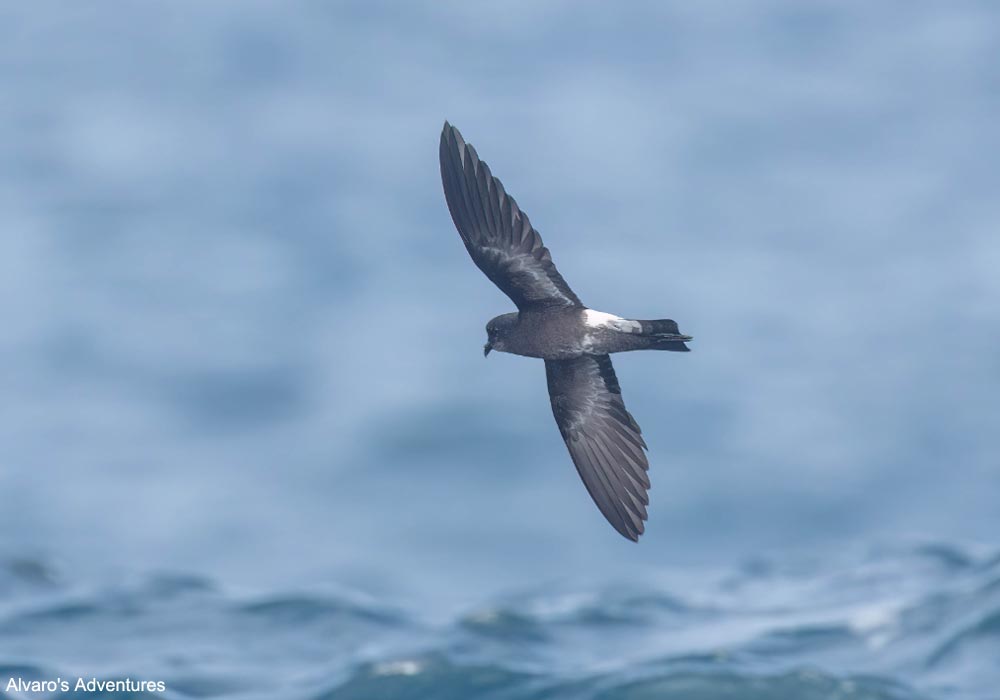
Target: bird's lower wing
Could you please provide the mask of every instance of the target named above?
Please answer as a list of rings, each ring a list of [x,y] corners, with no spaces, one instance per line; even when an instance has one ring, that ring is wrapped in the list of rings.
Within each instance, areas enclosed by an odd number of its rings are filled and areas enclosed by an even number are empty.
[[[545,360],[549,393],[555,419],[575,465],[589,493],[605,517],[620,534],[634,541],[643,533],[647,513],[649,481],[645,445],[639,426],[625,408],[609,355],[585,356],[569,360]]]
[[[558,272],[540,236],[512,197],[506,193],[500,180],[492,175],[486,163],[480,160],[474,148],[465,142],[458,130],[446,122],[441,136],[440,149],[440,166],[445,195],[452,218],[473,261],[521,310],[543,307],[566,306],[582,308],[582,304]]]

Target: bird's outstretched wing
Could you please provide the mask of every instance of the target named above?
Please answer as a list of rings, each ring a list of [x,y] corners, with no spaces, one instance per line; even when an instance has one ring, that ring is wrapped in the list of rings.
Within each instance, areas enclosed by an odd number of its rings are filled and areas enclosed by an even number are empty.
[[[465,142],[457,129],[445,121],[440,144],[441,174],[447,203],[454,222],[474,262],[521,310],[561,306],[584,307],[558,272],[540,236],[512,197],[506,193],[500,180],[492,175],[486,163],[480,160],[474,148]]]
[[[555,419],[575,465],[588,491],[602,513],[619,533],[635,542],[643,532],[647,513],[649,481],[647,474],[648,464],[644,451],[646,446],[638,425],[626,409],[621,397],[620,388],[609,355],[585,355],[574,359],[545,362],[549,393]]]

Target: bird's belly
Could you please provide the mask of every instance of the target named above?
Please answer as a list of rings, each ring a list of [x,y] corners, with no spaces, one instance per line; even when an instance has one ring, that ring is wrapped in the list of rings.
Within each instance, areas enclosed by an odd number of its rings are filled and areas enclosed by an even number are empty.
[[[563,360],[578,357],[586,353],[586,349],[582,347],[583,334],[579,332],[579,312],[575,309],[564,312],[547,312],[540,314],[521,314],[518,324],[508,338],[505,349],[511,353],[530,357],[553,360]]]
[[[562,360],[575,358],[587,353],[581,349],[565,348],[549,348],[545,349],[530,347],[515,347],[513,348],[509,346],[502,351],[512,354],[535,358],[551,360]]]
[[[507,352],[518,355],[542,359],[557,360],[571,359],[585,354],[586,350],[577,343],[553,343],[551,338],[545,338],[542,334],[532,335],[525,334],[509,340],[504,349]]]

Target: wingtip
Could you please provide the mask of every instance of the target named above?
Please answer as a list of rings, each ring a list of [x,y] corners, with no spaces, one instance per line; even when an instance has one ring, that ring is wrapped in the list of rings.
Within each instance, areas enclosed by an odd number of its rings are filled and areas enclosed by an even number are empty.
[[[463,141],[461,134],[458,129],[447,120],[445,120],[442,130],[442,139],[446,139],[450,135],[454,137],[457,142],[462,143]]]
[[[440,141],[442,149],[458,150],[456,151],[461,154],[467,146],[459,130],[446,119],[442,129]]]
[[[645,518],[640,518],[637,523],[634,518],[630,524],[623,523],[612,523],[615,530],[626,539],[637,544],[645,529]]]

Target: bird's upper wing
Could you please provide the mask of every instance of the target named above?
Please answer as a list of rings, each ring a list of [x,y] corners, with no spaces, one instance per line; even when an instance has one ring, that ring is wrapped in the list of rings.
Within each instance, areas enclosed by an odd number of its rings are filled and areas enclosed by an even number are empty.
[[[506,193],[500,180],[492,175],[486,163],[480,160],[473,146],[466,144],[458,130],[446,122],[441,136],[440,149],[441,174],[447,203],[454,222],[474,262],[521,310],[557,306],[584,306],[558,272],[540,236],[512,197]]]
[[[589,493],[603,514],[619,533],[635,542],[643,532],[650,484],[647,474],[648,464],[644,451],[645,445],[639,426],[625,408],[610,357],[585,355],[571,360],[545,360],[548,387],[554,416],[576,467]]]

